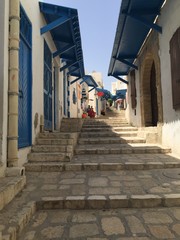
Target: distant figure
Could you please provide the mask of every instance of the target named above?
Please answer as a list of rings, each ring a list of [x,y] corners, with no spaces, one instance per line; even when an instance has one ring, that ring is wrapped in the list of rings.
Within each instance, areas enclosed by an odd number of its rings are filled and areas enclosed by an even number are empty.
[[[90,109],[88,112],[88,116],[90,116],[90,118],[94,118],[96,113],[94,111],[92,105]]]

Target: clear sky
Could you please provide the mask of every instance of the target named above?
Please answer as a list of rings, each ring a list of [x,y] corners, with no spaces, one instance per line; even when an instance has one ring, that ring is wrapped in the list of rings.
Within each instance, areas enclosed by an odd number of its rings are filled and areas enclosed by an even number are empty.
[[[54,4],[78,9],[78,11],[80,28],[85,69],[88,74],[93,71],[102,72],[104,85],[106,89],[111,90],[111,82],[116,81],[116,79],[112,77],[107,76],[111,55],[113,46],[120,8],[121,0],[44,0],[43,2],[53,3]]]

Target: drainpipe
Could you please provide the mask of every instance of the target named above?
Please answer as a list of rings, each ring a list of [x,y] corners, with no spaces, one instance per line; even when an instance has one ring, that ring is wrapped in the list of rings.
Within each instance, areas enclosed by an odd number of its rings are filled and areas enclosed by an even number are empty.
[[[9,13],[9,76],[8,99],[8,130],[7,149],[8,147],[7,154],[7,163],[8,167],[18,167],[18,97],[19,91],[18,87],[19,75],[19,47],[20,19],[20,4],[19,0],[10,0]]]

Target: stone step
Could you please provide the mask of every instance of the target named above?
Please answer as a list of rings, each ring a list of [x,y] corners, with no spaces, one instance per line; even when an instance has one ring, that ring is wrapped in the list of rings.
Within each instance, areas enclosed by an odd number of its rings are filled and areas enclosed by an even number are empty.
[[[109,125],[114,124],[127,124],[129,123],[125,120],[121,120],[115,121],[112,120],[106,121],[90,120],[92,121],[85,120],[83,123],[83,125],[100,125],[98,124],[102,125],[100,124],[104,125],[108,125],[111,124]]]
[[[50,132],[43,132],[45,133],[40,133],[39,136],[39,138],[44,138],[48,139],[46,138],[55,139],[57,138],[62,139],[70,139],[76,137],[76,134],[74,133],[69,133],[53,132],[54,133]]]
[[[115,137],[107,138],[109,137],[103,138],[96,138],[98,137],[94,138],[92,137],[90,138],[80,138],[78,141],[78,143],[82,145],[85,144],[108,144],[121,143],[119,144],[128,143],[145,143],[146,141],[146,140],[142,138],[134,137],[133,138],[131,137],[127,138],[129,137],[123,138]]]
[[[110,131],[113,132],[128,131],[136,131],[139,130],[135,127],[116,127],[110,128],[112,127],[103,128],[97,127],[99,128],[93,128],[95,127],[89,128],[85,128],[85,127],[81,129],[81,132],[98,132],[96,131],[100,132],[103,131],[101,132],[106,132]]]
[[[31,162],[63,162],[70,161],[72,157],[72,153],[63,153],[55,152],[51,153],[47,152],[48,153],[32,153],[28,154],[28,161]]]
[[[86,124],[82,126],[82,130],[84,128],[107,128],[122,127],[129,127],[127,126],[131,127],[130,126],[129,124],[109,124],[101,125],[103,124],[98,124],[88,125]]]
[[[26,183],[26,178],[25,176],[22,176],[18,177],[4,177],[0,178],[0,210],[2,210],[6,205],[10,203],[13,199],[24,187]]]
[[[95,162],[90,163],[84,162],[75,163],[49,162],[35,162],[27,163],[25,164],[26,172],[50,172],[77,171],[120,171],[125,170],[129,171],[136,170],[142,170],[163,169],[168,169],[179,168],[180,166],[180,161],[168,162],[162,162],[164,161],[158,162],[137,162],[139,161],[131,162],[127,162],[123,163],[117,162],[113,162],[113,163],[109,161],[110,162],[103,162],[99,163]]]
[[[112,131],[114,132],[108,131],[104,131],[106,132],[82,132],[80,133],[80,137],[84,138],[97,137],[116,137],[114,136],[123,137],[136,137],[137,135],[137,131],[123,132],[118,132]]]
[[[48,153],[57,152],[62,152],[62,153],[66,152],[70,153],[73,152],[73,146],[69,145],[34,145],[32,148],[32,152],[50,152]]]
[[[37,207],[39,210],[66,209],[72,209],[76,210],[85,209],[118,209],[125,208],[129,209],[136,208],[134,209],[141,208],[147,208],[170,207],[180,207],[180,194],[171,194],[167,193],[162,195],[154,194],[124,195],[112,195],[108,196],[104,195],[94,195],[86,197],[82,195],[83,196],[76,195],[78,196],[55,197],[44,197],[39,201],[37,203]]]
[[[44,138],[38,138],[36,141],[37,144],[40,145],[72,145],[74,144],[74,140],[72,139],[56,139],[58,138],[54,139],[52,139],[46,138],[48,139]]]
[[[114,144],[108,145],[110,144],[104,145],[99,145],[95,144],[97,145],[87,145],[83,146],[79,145],[75,150],[75,153],[78,154],[126,154],[139,153],[143,154],[150,153],[154,154],[161,153],[170,153],[172,149],[160,147],[148,144],[143,144],[145,145],[139,144]]]

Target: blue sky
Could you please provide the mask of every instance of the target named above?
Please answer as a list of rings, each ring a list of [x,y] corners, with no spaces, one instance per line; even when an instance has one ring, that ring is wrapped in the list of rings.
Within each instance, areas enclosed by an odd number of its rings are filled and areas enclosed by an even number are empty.
[[[108,77],[107,74],[113,46],[114,42],[115,34],[118,18],[120,8],[121,0],[43,0],[46,2],[68,7],[75,8],[78,10],[79,19],[81,35],[85,69],[88,73],[93,71],[102,72],[105,88],[111,90],[111,82],[116,81],[116,79],[112,77]]]

